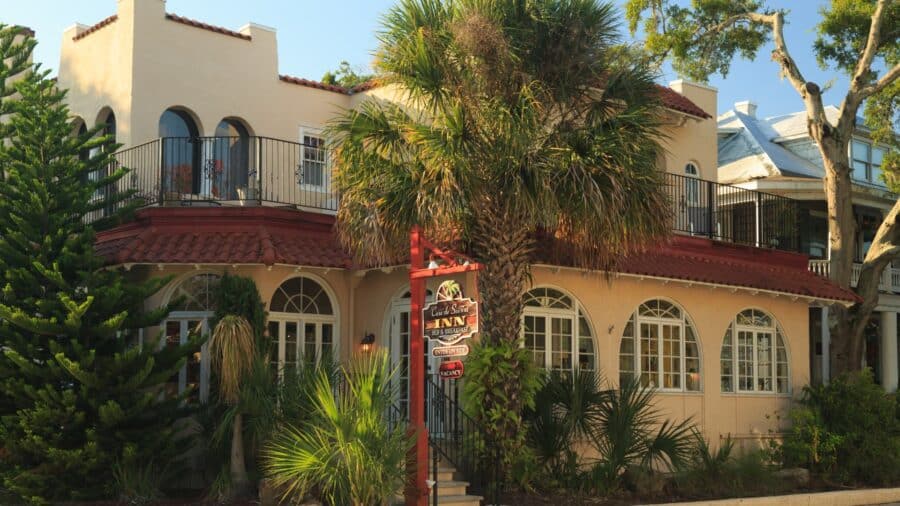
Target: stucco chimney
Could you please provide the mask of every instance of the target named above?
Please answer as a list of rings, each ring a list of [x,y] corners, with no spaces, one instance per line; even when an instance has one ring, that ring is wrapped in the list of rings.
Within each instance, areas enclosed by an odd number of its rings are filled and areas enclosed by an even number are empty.
[[[751,101],[747,100],[746,101],[736,102],[734,105],[735,110],[756,119],[757,104]]]

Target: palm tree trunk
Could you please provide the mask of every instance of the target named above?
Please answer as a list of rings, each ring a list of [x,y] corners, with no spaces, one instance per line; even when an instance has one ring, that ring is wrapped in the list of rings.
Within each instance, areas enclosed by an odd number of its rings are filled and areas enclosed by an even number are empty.
[[[233,422],[233,428],[231,445],[230,468],[230,472],[232,483],[232,492],[234,496],[239,497],[243,496],[249,491],[249,482],[246,470],[245,464],[243,442],[242,415],[239,411],[235,416]]]
[[[482,302],[482,339],[487,339],[491,342],[514,342],[520,338],[520,332],[523,296],[529,281],[529,265],[534,248],[533,232],[519,215],[488,204],[481,211],[483,219],[479,220],[473,235],[474,249],[482,265],[482,269],[479,274],[479,290]]]

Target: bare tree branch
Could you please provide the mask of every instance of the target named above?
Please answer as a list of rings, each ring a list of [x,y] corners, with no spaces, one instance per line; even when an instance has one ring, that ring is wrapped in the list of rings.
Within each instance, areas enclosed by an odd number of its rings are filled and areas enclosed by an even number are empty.
[[[896,66],[873,85],[866,85],[868,76],[871,71],[871,65],[877,53],[881,40],[881,29],[888,0],[879,0],[873,13],[866,45],[858,61],[852,77],[848,91],[842,104],[837,126],[839,133],[849,134],[855,126],[857,112],[864,99],[887,86],[895,79],[900,71]]]

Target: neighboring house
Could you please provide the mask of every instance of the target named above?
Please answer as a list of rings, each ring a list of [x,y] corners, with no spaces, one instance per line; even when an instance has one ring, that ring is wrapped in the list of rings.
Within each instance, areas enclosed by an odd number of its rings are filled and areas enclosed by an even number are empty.
[[[331,118],[373,96],[394,101],[398,95],[390,89],[363,85],[351,90],[278,74],[275,30],[252,24],[235,31],[168,14],[162,0],[119,0],[117,14],[92,26],[75,25],[64,33],[59,75],[71,109],[88,127],[103,123],[124,147],[117,160],[133,170],[113,191],[136,190],[145,207],[132,222],[98,234],[98,251],[136,277],[174,276],[169,286],[147,303],[157,305],[183,295],[185,300],[159,329],[146,329],[145,342],[163,331],[164,345],[184,342],[192,332],[206,332],[213,310],[210,294],[223,272],[254,278],[268,311],[268,334],[274,341],[271,360],[279,369],[330,351],[343,359],[362,350],[363,341],[370,333],[401,370],[399,405],[406,406],[409,323],[408,266],[357,262],[337,243],[333,229],[337,204],[322,129]],[[716,111],[716,89],[679,81],[658,89],[668,110],[668,146],[659,168],[667,174],[674,206],[674,239],[626,260],[613,276],[573,268],[569,260],[538,253],[533,266],[533,288],[524,295],[523,342],[543,368],[566,371],[578,368],[598,371],[616,385],[621,377],[635,376],[659,390],[658,404],[672,418],[692,417],[712,441],[729,434],[736,439],[757,439],[780,429],[772,412],[786,413],[809,378],[809,306],[852,303],[857,296],[808,271],[806,256],[787,251],[799,244],[793,200],[717,184],[716,121],[705,111]],[[173,392],[194,386],[201,401],[208,391],[208,361],[202,352],[170,383]],[[475,293],[472,275],[457,278],[469,293]],[[426,356],[427,371],[433,376],[439,360]]]
[[[720,181],[745,188],[789,197],[800,202],[800,251],[810,256],[810,270],[824,276],[828,275],[829,248],[827,214],[823,181],[824,170],[820,152],[808,133],[806,112],[799,112],[764,119],[756,117],[756,104],[745,100],[718,117],[718,175]],[[860,265],[884,216],[896,202],[898,196],[887,189],[881,177],[880,165],[887,148],[873,143],[864,127],[859,127],[853,137],[849,153],[852,166],[852,197],[857,226],[852,284],[856,284]],[[865,365],[873,369],[877,380],[890,392],[898,387],[898,314],[900,310],[900,263],[886,269],[881,281],[878,307],[866,332]],[[829,374],[829,332],[827,308],[810,308],[811,377],[816,382],[827,381]],[[836,123],[839,110],[829,105],[825,111],[830,122]]]

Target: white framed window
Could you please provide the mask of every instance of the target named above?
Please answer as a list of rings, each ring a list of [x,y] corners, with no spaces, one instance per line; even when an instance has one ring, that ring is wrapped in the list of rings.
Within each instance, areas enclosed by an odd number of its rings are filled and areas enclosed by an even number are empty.
[[[737,314],[725,334],[721,351],[721,387],[723,392],[754,393],[774,393],[783,394],[790,393],[790,381],[789,356],[780,327],[771,315],[759,309],[747,309]]]
[[[214,293],[221,279],[220,275],[209,273],[203,273],[194,275],[178,283],[169,300],[182,299],[172,310],[163,324],[165,339],[162,345],[173,348],[205,335],[211,331],[209,322],[215,314]],[[166,383],[166,392],[170,395],[180,394],[190,388],[189,402],[207,402],[209,387],[209,360],[207,347],[205,343],[199,351],[190,356],[186,364]]]
[[[690,162],[685,165],[685,175],[688,179],[685,180],[685,198],[687,203],[691,205],[697,205],[700,201],[700,190],[699,171],[697,167],[694,163]]]
[[[318,360],[327,355],[336,356],[338,343],[337,332],[337,318],[333,299],[320,282],[307,276],[290,278],[275,290],[269,305],[269,319],[267,325],[268,334],[272,342],[270,361],[277,369],[282,377],[284,369],[294,367],[302,360]]]
[[[522,330],[523,346],[531,350],[535,363],[544,369],[571,372],[575,370],[596,371],[595,345],[590,322],[577,301],[572,297],[557,289],[546,287],[538,287],[527,292],[524,298],[524,308],[522,320]]]
[[[302,187],[322,188],[326,187],[330,176],[328,172],[328,162],[326,141],[319,130],[305,127],[300,129],[300,164],[298,176],[298,184]]]
[[[701,366],[700,353],[696,330],[686,312],[675,303],[662,299],[652,299],[643,303],[633,312],[624,329],[619,352],[620,386],[638,377],[642,386],[668,391],[701,391]]]
[[[882,147],[874,145],[870,142],[857,138],[853,138],[850,144],[850,155],[853,179],[872,183],[876,184],[883,185],[881,178],[881,166],[886,150]]]

